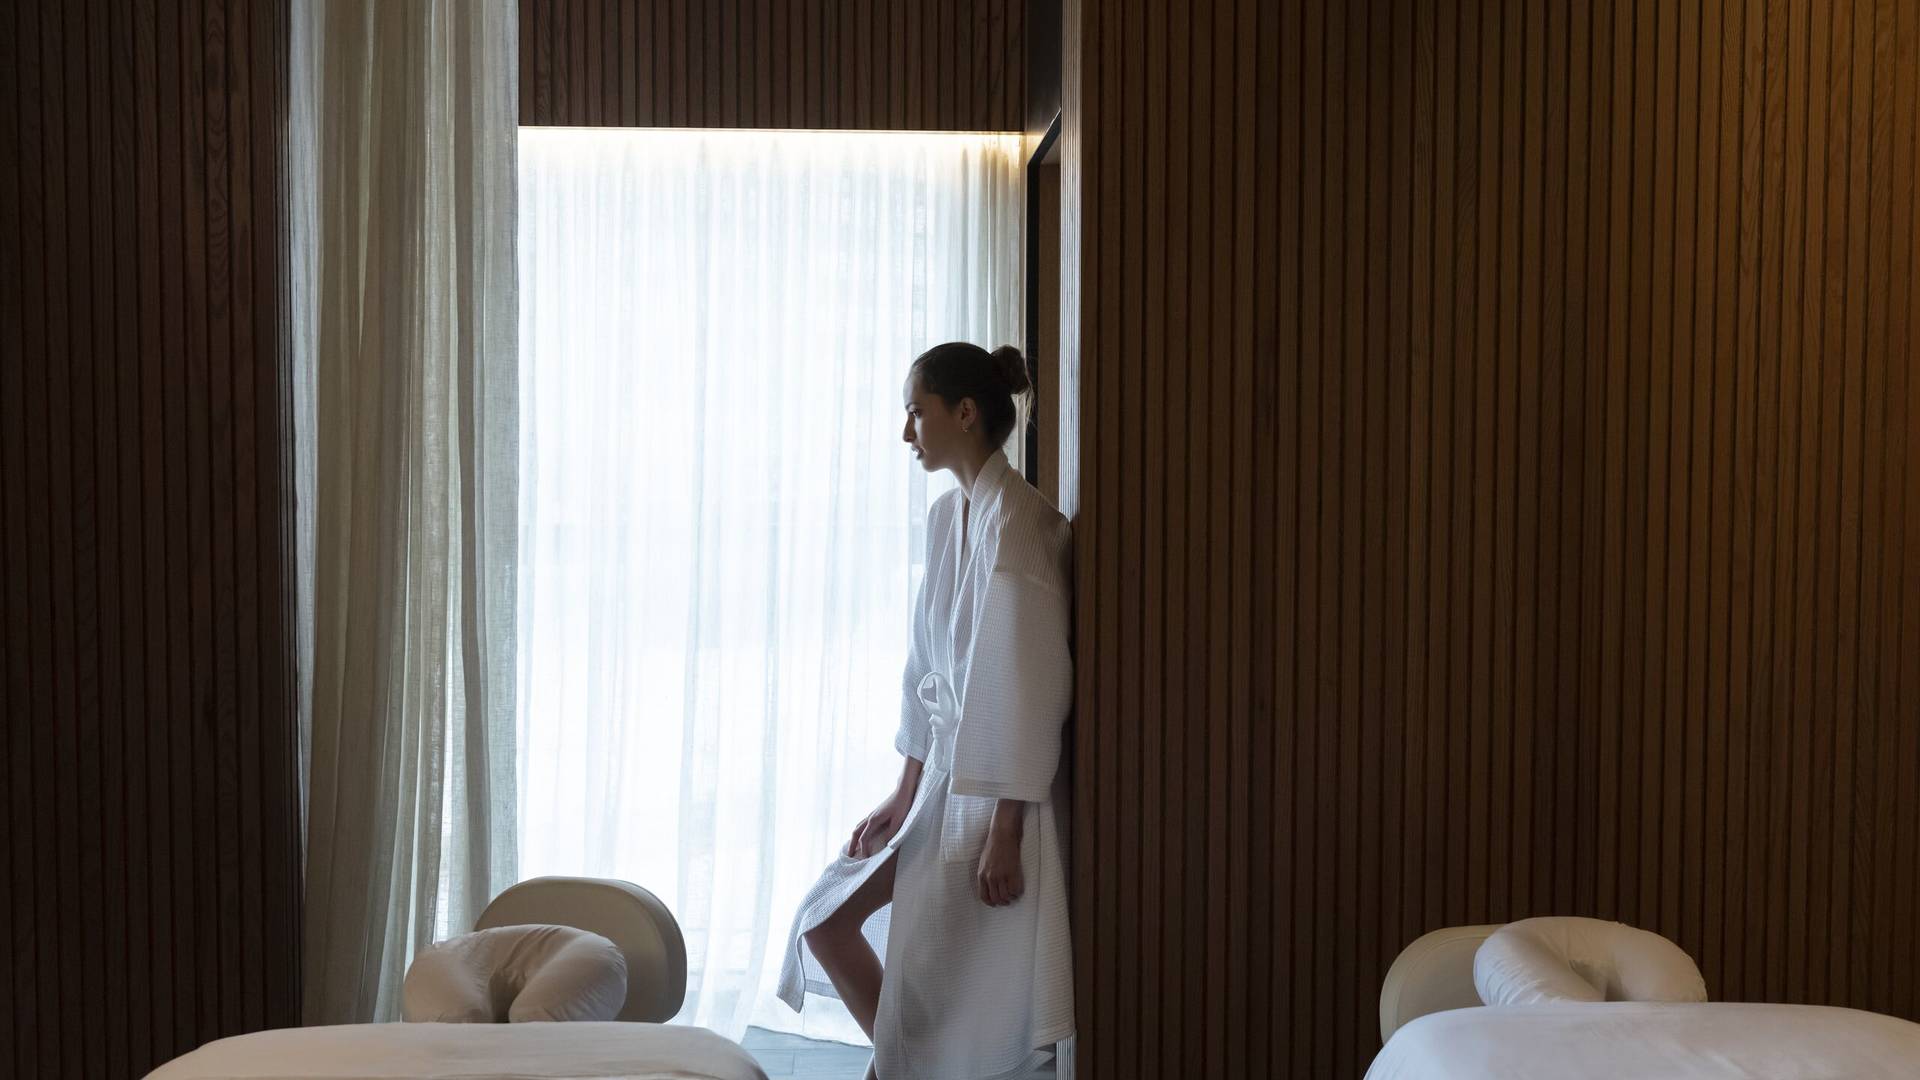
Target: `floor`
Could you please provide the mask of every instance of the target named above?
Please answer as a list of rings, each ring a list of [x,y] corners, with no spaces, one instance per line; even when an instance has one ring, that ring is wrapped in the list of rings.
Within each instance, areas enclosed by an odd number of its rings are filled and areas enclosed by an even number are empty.
[[[741,1043],[759,1062],[771,1080],[860,1080],[870,1053],[869,1048],[809,1040],[796,1035],[772,1032],[761,1028],[749,1028]]]
[[[741,1043],[759,1062],[771,1080],[860,1080],[870,1055],[870,1049],[829,1042],[821,1042],[758,1028],[750,1028]],[[1051,1080],[1056,1072],[1050,1063],[1032,1076],[1034,1080]]]

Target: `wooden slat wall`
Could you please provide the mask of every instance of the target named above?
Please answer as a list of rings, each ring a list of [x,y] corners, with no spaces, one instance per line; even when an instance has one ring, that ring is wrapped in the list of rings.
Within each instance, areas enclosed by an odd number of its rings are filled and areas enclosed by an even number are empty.
[[[1218,1],[1068,0],[1066,15],[1066,409],[1062,480],[1080,537],[1075,902],[1082,1070],[1089,1076],[1360,1076],[1377,1046],[1376,991],[1397,950],[1431,928],[1559,912],[1619,919],[1668,934],[1700,960],[1715,998],[1838,1003],[1920,1018],[1920,394],[1915,153],[1920,131],[1920,6],[1900,0]]]
[[[1061,104],[1062,22],[1062,0],[1020,0],[1025,12],[1023,49],[1026,55],[1024,97],[1025,131],[1036,136],[1044,135],[1059,112]]]
[[[520,0],[521,123],[525,125],[825,129],[884,129],[1014,131],[1025,129],[1025,1],[1012,0]]]
[[[0,716],[6,717],[0,804],[0,1075],[137,1077],[169,1057],[219,1035],[297,1022],[299,845],[290,647],[285,403],[276,230],[285,90],[285,2],[72,0],[5,5],[0,12],[0,574]]]

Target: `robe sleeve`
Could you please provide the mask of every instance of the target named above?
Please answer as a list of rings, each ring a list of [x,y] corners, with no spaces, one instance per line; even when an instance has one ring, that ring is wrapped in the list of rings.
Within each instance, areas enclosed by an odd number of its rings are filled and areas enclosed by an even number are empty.
[[[1073,680],[1069,643],[1070,607],[1066,561],[1070,537],[1064,520],[1037,542],[1023,544],[1005,536],[976,621],[950,787],[954,794],[1041,802],[1049,798],[1060,754],[1062,727],[1071,707]]]

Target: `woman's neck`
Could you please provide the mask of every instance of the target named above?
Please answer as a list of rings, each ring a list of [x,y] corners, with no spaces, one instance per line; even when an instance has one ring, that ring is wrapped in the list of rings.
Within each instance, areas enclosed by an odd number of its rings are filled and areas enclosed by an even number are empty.
[[[958,482],[964,499],[970,500],[975,481],[993,454],[982,445],[977,452],[954,466],[953,471]]]

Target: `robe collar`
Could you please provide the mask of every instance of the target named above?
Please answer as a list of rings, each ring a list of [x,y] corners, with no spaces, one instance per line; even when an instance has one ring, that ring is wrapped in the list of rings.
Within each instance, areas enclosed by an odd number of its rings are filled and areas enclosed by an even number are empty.
[[[1010,473],[1010,466],[1003,451],[995,451],[982,466],[966,496],[966,502],[962,509],[964,525],[963,557],[956,560],[954,586],[957,590],[970,579],[980,541],[980,534],[988,512],[997,506],[1002,487]]]
[[[966,495],[970,510],[990,497],[1004,479],[1011,466],[1003,451],[995,451],[985,462]]]

